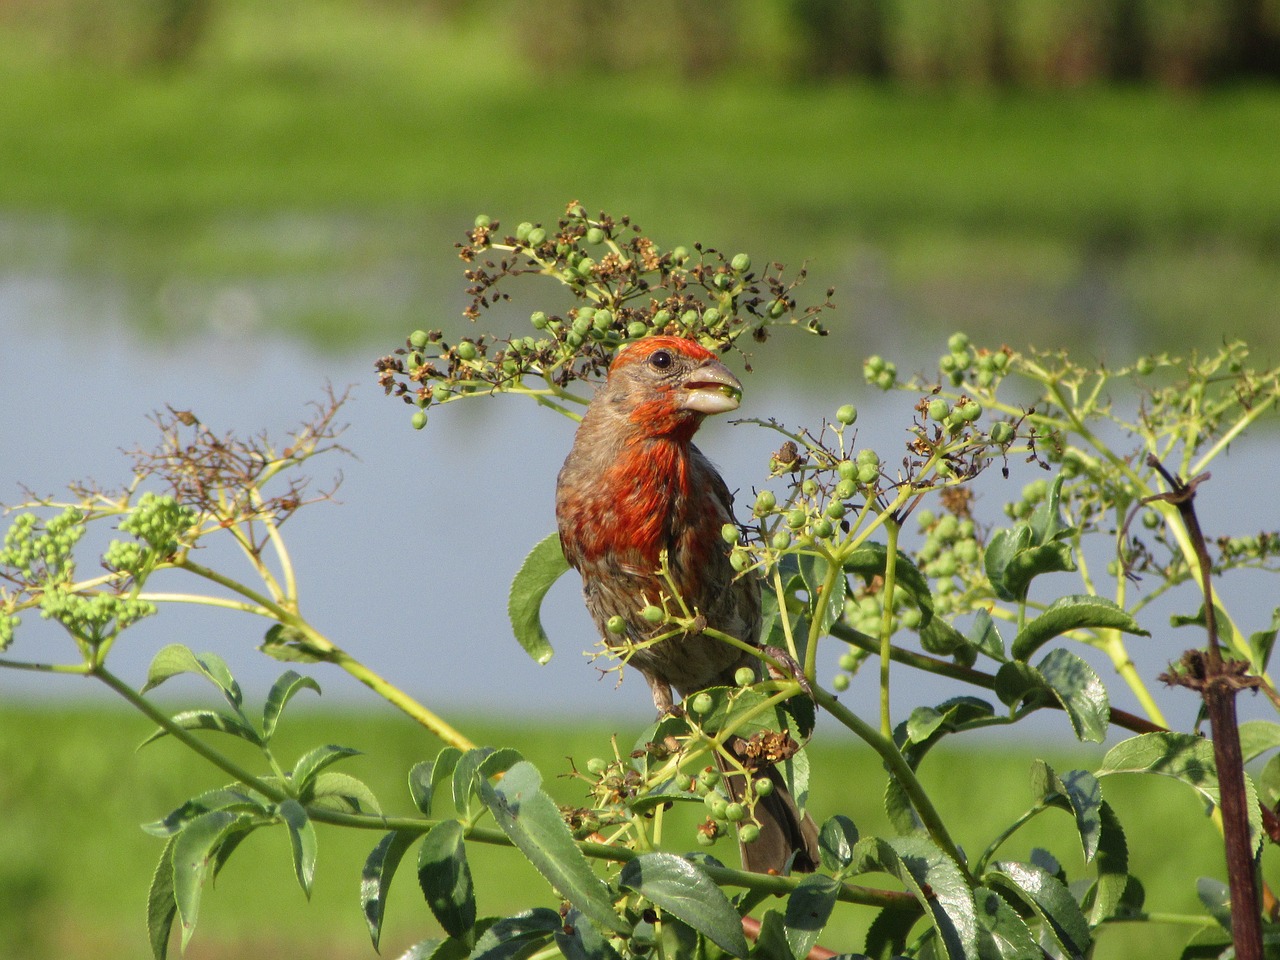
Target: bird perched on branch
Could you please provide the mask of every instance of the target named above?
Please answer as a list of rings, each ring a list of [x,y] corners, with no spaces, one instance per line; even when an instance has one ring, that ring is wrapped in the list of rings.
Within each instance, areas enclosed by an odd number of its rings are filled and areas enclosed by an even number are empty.
[[[755,574],[737,575],[730,563],[731,546],[722,537],[722,528],[733,521],[732,497],[724,480],[691,441],[705,416],[737,409],[741,395],[740,381],[706,349],[693,340],[656,335],[624,347],[611,364],[606,382],[591,401],[558,478],[555,508],[563,554],[582,577],[586,605],[607,644],[631,646],[627,661],[645,676],[660,714],[674,712],[673,689],[682,697],[711,686],[734,685],[736,672],[744,665],[756,670],[757,658],[713,635],[689,631],[646,645],[646,641],[671,630],[670,625],[649,623],[640,611],[675,595],[710,628],[755,646],[760,631],[760,584]],[[758,872],[782,872],[794,852],[793,870],[813,870],[817,861],[817,832],[812,820],[800,812],[776,768],[747,758],[744,767],[773,781],[773,791],[758,798],[755,809],[761,835],[742,847],[744,868]],[[745,793],[745,780],[722,755],[717,757],[735,800]],[[748,742],[736,736],[726,745],[742,763],[748,752]]]

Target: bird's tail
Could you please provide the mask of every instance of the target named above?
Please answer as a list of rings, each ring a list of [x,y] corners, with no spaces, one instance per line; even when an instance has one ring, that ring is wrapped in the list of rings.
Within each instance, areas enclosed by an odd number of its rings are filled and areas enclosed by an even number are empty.
[[[757,777],[767,777],[773,784],[774,790],[766,797],[756,797],[755,815],[760,827],[759,835],[752,843],[739,843],[743,868],[756,873],[814,872],[819,862],[818,831],[814,822],[807,813],[801,812],[782,775],[774,765],[754,771]],[[746,790],[745,779],[741,773],[730,771],[727,758],[717,755],[717,762],[733,800],[741,803]],[[745,740],[734,736],[726,746],[740,758],[744,759]]]

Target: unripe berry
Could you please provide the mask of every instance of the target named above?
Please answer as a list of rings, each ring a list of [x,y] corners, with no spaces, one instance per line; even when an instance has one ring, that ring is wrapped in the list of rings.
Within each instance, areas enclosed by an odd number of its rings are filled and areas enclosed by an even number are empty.
[[[656,624],[662,622],[665,618],[665,612],[658,606],[651,604],[644,607],[641,612],[641,616],[648,622],[652,624]]]
[[[412,415],[411,422],[413,429],[420,430],[426,426],[428,418],[426,412],[419,410]]]
[[[838,408],[836,412],[836,417],[839,422],[845,425],[851,425],[856,421],[858,412],[855,406],[851,404],[845,404]]]
[[[783,529],[779,529],[773,536],[771,540],[771,545],[774,550],[781,551],[788,549],[792,542],[792,536],[789,530]],[[803,525],[803,518],[800,524]]]
[[[627,625],[625,618],[620,615],[614,615],[607,620],[606,627],[608,632],[615,635],[620,635],[625,633]]]
[[[701,846],[708,847],[715,844],[717,837],[700,830],[696,832],[696,841]]]
[[[852,461],[846,459],[840,461],[837,465],[837,471],[839,476],[845,480],[851,480],[855,478],[857,473],[857,465]]]
[[[491,220],[489,216],[482,214],[476,216],[474,223],[477,228],[485,228],[491,225]]]
[[[852,653],[844,653],[839,659],[839,666],[844,670],[851,671],[857,668],[858,664],[858,657]]]
[[[858,481],[863,484],[870,484],[875,482],[879,476],[879,468],[877,463],[868,462],[861,465],[858,472]]]
[[[721,538],[728,544],[737,544],[739,537],[739,529],[734,523],[730,522],[723,525],[721,531]]]
[[[714,819],[719,820],[726,819],[728,802],[719,794],[714,792],[708,794],[704,799],[704,804],[709,813]]]
[[[965,351],[969,348],[971,342],[969,336],[961,332],[957,332],[948,339],[947,345],[950,352],[954,354],[959,354]]]
[[[832,534],[834,529],[831,523],[825,519],[819,519],[814,522],[812,529],[813,534],[816,538],[823,539],[829,538]]]
[[[945,419],[950,412],[950,407],[948,403],[945,399],[939,397],[934,399],[929,402],[927,410],[929,418],[936,421],[941,421]]]
[[[853,496],[856,491],[856,485],[853,479],[846,479],[841,481],[836,485],[834,493],[835,497],[842,500],[846,500]]]
[[[445,384],[441,383],[434,386],[432,392],[432,401],[436,403],[441,403],[448,399],[450,395],[450,388]]]
[[[592,227],[587,230],[585,237],[588,243],[593,244],[599,244],[603,242],[605,238],[604,231],[598,227]]]
[[[697,715],[704,715],[710,712],[714,705],[714,701],[710,694],[704,692],[696,695],[692,700],[689,708],[691,712]],[[700,780],[705,783],[707,782],[705,774],[700,776]],[[707,783],[708,786],[714,786],[714,783]]]
[[[991,426],[990,435],[993,442],[1003,445],[1009,443],[1013,439],[1015,431],[1013,425],[1005,421],[1000,421]]]
[[[678,264],[681,264],[688,259],[689,255],[687,248],[683,246],[678,246],[672,250],[671,256],[672,261]]]
[[[546,238],[546,232],[544,228],[539,227],[535,227],[528,233],[527,241],[530,246],[538,246],[545,242]]]
[[[745,808],[740,802],[733,802],[726,805],[724,812],[724,818],[733,823],[741,822],[745,816]]]
[[[747,823],[740,827],[738,833],[740,841],[745,844],[750,844],[754,842],[759,838],[760,832],[760,828],[757,824],[751,823]]]
[[[773,510],[776,505],[776,497],[772,492],[766,489],[760,491],[757,495],[753,511],[757,516],[764,516]]]
[[[680,322],[687,327],[692,327],[698,321],[698,314],[696,310],[691,308],[684,311],[680,317]]]
[[[732,269],[738,273],[743,273],[751,269],[751,260],[748,254],[744,253],[739,253],[733,257],[730,264]]]
[[[532,223],[526,221],[519,224],[516,229],[515,234],[516,240],[522,243],[527,242],[534,227]]]
[[[477,352],[475,344],[470,341],[464,340],[455,348],[455,354],[461,359],[465,361],[473,360],[476,356]]]
[[[711,767],[703,769],[699,774],[699,780],[709,787],[714,788],[721,782],[721,775],[719,771]],[[710,694],[704,694],[701,696],[705,696],[710,700]]]
[[[653,318],[653,324],[655,328],[661,328],[667,325],[671,320],[671,312],[665,309],[657,311]]]
[[[422,330],[415,330],[410,334],[409,339],[410,344],[416,349],[421,349],[425,347],[429,341],[428,334]]]
[[[753,683],[756,678],[754,669],[749,666],[742,666],[736,671],[734,677],[735,684],[738,686],[747,686]]]
[[[860,466],[870,463],[879,466],[880,460],[877,453],[872,449],[867,448],[859,451],[856,457],[856,463]]]
[[[632,321],[627,328],[627,335],[632,338],[642,338],[648,331],[648,326],[641,321]]]
[[[837,499],[829,502],[824,512],[827,517],[832,520],[838,520],[844,517],[847,511],[845,504]]]
[[[805,525],[807,518],[805,511],[798,508],[790,511],[787,516],[787,525],[792,529],[800,529]]]
[[[587,771],[597,777],[606,771],[608,765],[604,759],[597,757],[593,757],[588,760],[586,764]]]
[[[835,675],[832,679],[832,687],[838,692],[842,692],[848,689],[851,680],[847,674],[842,673]]]
[[[1155,370],[1155,361],[1150,357],[1142,357],[1135,363],[1135,369],[1137,373],[1144,376],[1149,375]]]
[[[721,316],[720,311],[716,308],[712,307],[704,311],[703,316],[703,321],[707,324],[715,324],[720,320]]]
[[[803,494],[808,497],[813,497],[818,491],[818,485],[816,481],[810,478],[803,481],[801,488]]]
[[[760,777],[754,783],[755,794],[759,797],[767,797],[773,794],[775,787],[773,781],[766,777]]]

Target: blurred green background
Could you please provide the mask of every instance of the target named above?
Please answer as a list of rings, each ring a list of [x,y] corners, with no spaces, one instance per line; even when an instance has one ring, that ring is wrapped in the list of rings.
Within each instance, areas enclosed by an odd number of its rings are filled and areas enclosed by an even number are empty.
[[[34,384],[66,361],[94,363],[97,339],[122,326],[124,349],[163,344],[167,363],[188,363],[187,344],[230,331],[251,345],[272,337],[335,356],[373,359],[415,327],[460,325],[460,280],[451,245],[480,210],[507,221],[553,220],[568,200],[632,217],[665,243],[709,242],[809,266],[813,287],[835,286],[839,317],[825,350],[795,348],[792,363],[820,372],[809,390],[829,386],[872,349],[928,350],[954,328],[990,341],[1073,347],[1121,362],[1142,351],[1191,349],[1245,336],[1266,360],[1280,359],[1280,4],[1272,0],[683,0],[553,0],[537,4],[490,0],[0,0],[0,331],[43,336],[49,357],[0,356],[6,380]],[[218,777],[167,743],[133,754],[146,722],[103,707],[13,700],[0,706],[0,950],[16,960],[87,954],[109,959],[146,956],[143,898],[158,843],[134,829]],[[375,838],[323,835],[315,902],[307,906],[293,884],[284,836],[254,837],[207,900],[189,958],[371,956],[355,900],[359,865]],[[1154,906],[1197,911],[1187,876],[1221,873],[1215,834],[1191,797],[1169,783],[1108,783]],[[964,820],[971,849],[1018,811],[1031,755],[1005,746],[991,753],[939,752],[931,772],[945,815]],[[345,706],[299,725],[297,749],[334,740],[368,751],[362,767],[391,811],[407,807],[400,773],[437,747],[405,723]],[[862,751],[835,740],[815,744],[818,813],[850,812],[866,833],[883,830],[881,770]],[[518,745],[553,777],[636,724],[522,724]],[[1161,925],[1109,932],[1098,957],[1173,957],[1190,930]],[[393,898],[383,952],[392,956],[433,928],[407,870]],[[481,858],[488,911],[508,910],[499,893],[536,888],[506,875],[513,858]],[[24,290],[63,290],[75,310],[31,313]],[[868,917],[846,910],[830,945],[855,950]],[[511,743],[511,729],[490,718],[461,724],[473,737]],[[230,288],[252,300],[254,325],[240,327],[221,294]],[[5,441],[54,426],[7,419]],[[34,466],[10,455],[3,460],[6,484]],[[554,781],[564,802],[576,799],[572,781]],[[979,786],[1002,783],[1002,808]],[[1090,758],[1048,756],[1062,770]]]

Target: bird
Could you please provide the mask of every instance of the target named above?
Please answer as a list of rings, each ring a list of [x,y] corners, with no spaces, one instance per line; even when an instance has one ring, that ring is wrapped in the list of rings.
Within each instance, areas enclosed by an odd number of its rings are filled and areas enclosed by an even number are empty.
[[[556,482],[557,529],[565,558],[581,575],[586,606],[607,645],[627,647],[626,662],[645,677],[660,717],[677,712],[673,691],[683,698],[711,686],[734,685],[737,672],[745,665],[758,672],[758,657],[697,629],[699,624],[757,646],[761,624],[760,579],[756,572],[737,573],[730,562],[733,546],[721,535],[727,524],[734,524],[733,499],[726,481],[691,441],[705,417],[738,409],[742,393],[741,383],[713,352],[690,338],[655,334],[623,346],[612,360],[606,378],[589,403]],[[751,843],[740,843],[744,868],[754,872],[813,871],[818,863],[817,829],[809,816],[800,811],[777,769],[767,764],[752,773],[772,780],[772,792],[760,791],[754,811],[761,832]],[[644,619],[643,609],[675,594],[696,616],[694,629],[650,643],[671,627]],[[736,801],[747,792],[744,777],[717,751],[727,788]],[[734,735],[725,746],[741,760],[747,753],[747,741]]]

